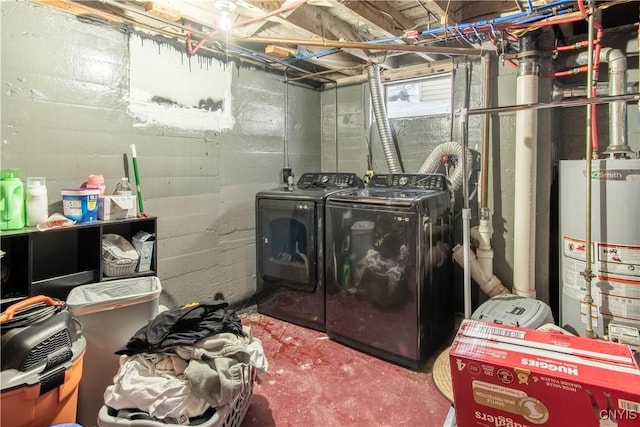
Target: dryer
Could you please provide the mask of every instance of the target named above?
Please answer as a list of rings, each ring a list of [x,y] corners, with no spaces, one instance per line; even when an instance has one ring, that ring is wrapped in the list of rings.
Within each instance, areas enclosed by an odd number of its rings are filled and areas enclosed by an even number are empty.
[[[452,219],[452,197],[446,177],[440,174],[384,174],[373,176],[366,189],[355,189],[330,195],[326,203],[326,332],[331,339],[375,356],[412,369],[420,368],[428,356],[449,338],[454,325],[453,267],[451,259]]]
[[[326,198],[331,194],[348,189],[364,187],[362,180],[355,173],[303,173],[295,186],[278,188],[257,193],[255,202],[256,214],[256,246],[257,308],[258,312],[309,328],[325,331],[325,297],[323,252],[324,248],[324,207]]]

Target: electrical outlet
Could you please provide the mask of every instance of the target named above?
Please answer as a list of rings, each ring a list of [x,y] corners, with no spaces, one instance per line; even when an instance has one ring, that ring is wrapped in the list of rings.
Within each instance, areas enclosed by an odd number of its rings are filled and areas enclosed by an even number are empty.
[[[289,183],[290,185],[290,179],[294,178],[293,177],[292,169],[290,168],[283,168],[282,171],[282,175],[283,183],[288,185]]]

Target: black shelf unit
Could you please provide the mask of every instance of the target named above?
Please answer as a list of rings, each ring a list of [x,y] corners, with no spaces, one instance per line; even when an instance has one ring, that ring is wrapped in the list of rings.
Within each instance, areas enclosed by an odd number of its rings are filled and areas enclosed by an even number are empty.
[[[102,260],[102,236],[106,234],[118,234],[130,241],[137,232],[142,231],[157,236],[157,217],[148,217],[96,222],[40,232],[33,227],[28,227],[18,230],[0,232],[0,248],[6,253],[2,259],[3,271],[1,297],[3,301],[41,294],[64,300],[75,286],[130,277],[156,275],[157,267],[157,244],[155,238],[151,267],[150,271],[118,277],[108,277],[104,275],[104,268]]]

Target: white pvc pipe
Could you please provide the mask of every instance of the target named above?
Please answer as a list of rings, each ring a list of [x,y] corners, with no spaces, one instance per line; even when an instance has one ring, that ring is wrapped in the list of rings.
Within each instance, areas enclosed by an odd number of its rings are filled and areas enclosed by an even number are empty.
[[[532,298],[536,297],[535,280],[536,192],[537,120],[538,114],[536,109],[516,111],[515,170],[515,182],[514,247],[513,292],[518,295]],[[527,60],[522,60],[519,65],[517,81],[517,105],[534,104],[538,102],[538,67],[537,56]]]
[[[491,237],[493,232],[490,219],[482,218],[481,216],[478,227],[474,230],[478,230],[471,235],[477,235],[478,245],[476,252],[476,256],[481,267],[485,274],[489,277],[493,276],[493,263],[494,253],[491,244]]]
[[[485,294],[490,297],[502,294],[509,294],[509,291],[495,275],[488,275],[483,271],[478,259],[472,251],[470,251],[468,263],[471,277]],[[464,266],[464,253],[463,246],[457,244],[453,249],[453,258],[460,266]]]

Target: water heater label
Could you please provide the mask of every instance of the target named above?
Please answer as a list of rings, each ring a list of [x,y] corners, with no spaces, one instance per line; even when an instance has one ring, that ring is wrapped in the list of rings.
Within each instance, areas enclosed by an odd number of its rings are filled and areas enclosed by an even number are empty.
[[[594,304],[591,304],[591,309],[592,327],[596,328],[598,325],[598,306]],[[587,304],[581,301],[580,304],[580,316],[582,324],[587,324],[587,308],[588,308]]]
[[[573,238],[565,236],[563,239],[563,253],[565,257],[573,258],[573,259],[585,261],[586,259],[586,242],[583,240]],[[591,258],[593,261],[593,241],[591,247],[591,251],[592,255]]]
[[[594,180],[622,181],[627,181],[640,182],[640,175],[638,169],[591,169],[591,179]],[[584,169],[583,173],[586,177],[586,172]]]
[[[601,299],[602,301],[600,305],[600,311],[602,315],[614,320],[618,320],[627,323],[632,322],[636,323],[640,321],[640,302],[638,299],[621,297],[612,295],[600,294]]]
[[[640,246],[598,242],[593,242],[592,249],[596,256],[591,258],[592,263],[591,268],[594,277],[591,283],[593,296],[601,314],[610,318],[631,321],[640,321]],[[583,275],[586,265],[586,241],[564,236],[563,241],[563,295],[580,301],[585,297],[586,281]]]
[[[640,246],[623,245],[619,245],[607,243],[597,243],[598,252],[599,270],[608,273],[613,273],[621,275],[640,278]]]

